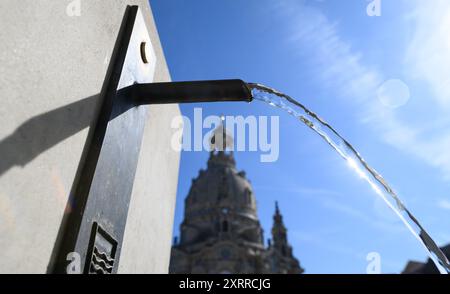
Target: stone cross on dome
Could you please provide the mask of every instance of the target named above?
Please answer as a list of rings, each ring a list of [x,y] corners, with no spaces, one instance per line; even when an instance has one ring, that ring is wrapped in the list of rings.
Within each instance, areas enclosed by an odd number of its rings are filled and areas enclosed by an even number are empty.
[[[229,135],[225,126],[225,116],[221,114],[221,124],[214,130],[210,140],[210,151],[212,152],[216,151],[221,152],[228,151],[232,152],[234,147],[234,138],[230,134]]]

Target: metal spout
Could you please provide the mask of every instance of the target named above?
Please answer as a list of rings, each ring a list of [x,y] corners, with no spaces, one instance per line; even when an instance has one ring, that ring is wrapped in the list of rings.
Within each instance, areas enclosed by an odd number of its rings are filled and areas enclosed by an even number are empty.
[[[136,84],[132,86],[132,96],[136,104],[159,104],[182,103],[212,102],[235,101],[244,101],[251,102],[253,98],[250,90],[246,83],[238,79],[230,80],[193,81],[181,82],[170,82],[158,83]]]

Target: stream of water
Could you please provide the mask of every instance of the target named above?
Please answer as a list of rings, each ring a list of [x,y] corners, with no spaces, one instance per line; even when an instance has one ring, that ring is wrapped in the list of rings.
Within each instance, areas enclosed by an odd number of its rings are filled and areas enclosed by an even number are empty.
[[[354,172],[368,183],[372,189],[395,213],[401,220],[409,230],[419,241],[423,245],[432,261],[433,261],[441,274],[448,274],[450,271],[450,265],[445,255],[415,217],[403,204],[399,197],[379,173],[369,166],[361,156],[349,142],[345,139],[331,126],[313,112],[300,103],[285,94],[273,89],[260,84],[249,83],[252,93],[254,99],[265,102],[273,106],[284,110],[310,128],[328,144],[344,159]]]

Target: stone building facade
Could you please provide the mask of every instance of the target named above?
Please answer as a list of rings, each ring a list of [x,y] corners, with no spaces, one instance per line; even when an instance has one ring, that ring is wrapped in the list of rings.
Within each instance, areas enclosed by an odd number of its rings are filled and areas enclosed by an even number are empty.
[[[428,259],[425,263],[417,261],[409,261],[402,272],[402,274],[439,274],[439,270],[431,259]],[[447,258],[448,259],[450,260],[450,244],[440,248]]]
[[[288,242],[287,235],[287,230],[283,223],[282,217],[277,204],[273,219],[272,238],[267,246],[264,245],[263,230],[260,224],[257,214],[256,200],[250,183],[246,176],[245,172],[237,170],[233,152],[220,151],[214,150],[210,154],[206,170],[200,170],[198,177],[193,179],[191,187],[185,202],[184,220],[180,226],[180,240],[175,240],[171,253],[169,273],[287,273],[298,274],[303,272],[298,260],[293,256],[292,248]]]

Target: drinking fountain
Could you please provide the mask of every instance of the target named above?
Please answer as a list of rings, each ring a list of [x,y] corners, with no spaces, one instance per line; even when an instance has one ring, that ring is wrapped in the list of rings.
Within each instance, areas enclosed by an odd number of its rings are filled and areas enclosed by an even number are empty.
[[[67,273],[70,266],[70,258],[76,253],[79,257],[81,273],[93,273],[108,274],[117,272],[128,211],[146,118],[146,105],[151,104],[240,101],[250,102],[252,98],[250,89],[245,82],[237,79],[225,80],[152,83],[156,63],[156,59],[148,32],[139,8],[135,6],[128,6],[122,24],[101,94],[101,104],[96,123],[91,132],[87,142],[84,159],[80,164],[75,184],[74,193],[70,196],[67,210],[60,228],[53,255],[47,272],[54,273]]]

